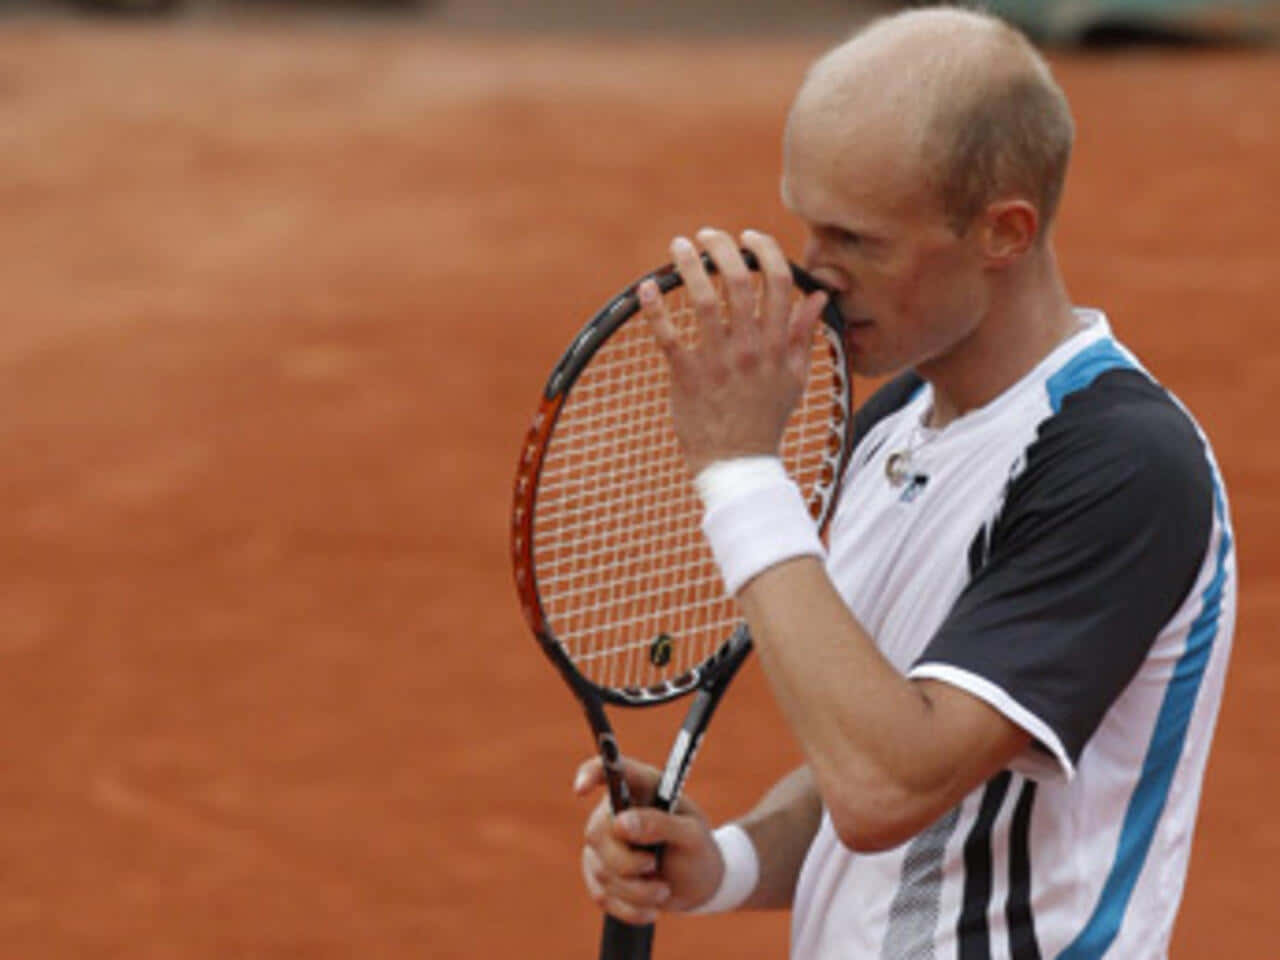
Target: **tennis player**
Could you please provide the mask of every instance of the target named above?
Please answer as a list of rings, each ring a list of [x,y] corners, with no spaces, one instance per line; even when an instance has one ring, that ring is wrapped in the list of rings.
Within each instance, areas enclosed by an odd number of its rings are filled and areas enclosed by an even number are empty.
[[[1195,817],[1234,627],[1236,570],[1226,496],[1206,438],[1185,410],[1114,336],[1103,313],[1072,305],[1055,258],[1051,232],[1074,135],[1068,105],[1044,61],[1016,31],[980,13],[932,7],[883,18],[815,62],[796,97],[785,131],[782,198],[811,232],[803,265],[828,286],[847,320],[850,360],[857,374],[892,377],[859,410],[853,457],[825,550],[775,455],[784,422],[801,386],[816,309],[788,310],[791,276],[772,238],[707,229],[670,247],[703,325],[700,344],[683,347],[650,287],[646,317],[672,368],[675,427],[706,507],[704,531],[750,626],[768,683],[806,759],[739,819],[713,831],[691,801],[669,814],[637,808],[612,819],[603,801],[588,818],[582,861],[587,890],[604,909],[629,922],[650,922],[658,912],[790,908],[795,958],[1164,958],[1185,879]],[[757,254],[766,279],[758,318],[738,243]],[[722,307],[697,257],[700,249],[712,257],[728,286]],[[601,785],[598,760],[581,767],[574,788],[585,796]],[[629,762],[633,790],[652,794],[656,772]],[[666,844],[661,869],[640,844]]]

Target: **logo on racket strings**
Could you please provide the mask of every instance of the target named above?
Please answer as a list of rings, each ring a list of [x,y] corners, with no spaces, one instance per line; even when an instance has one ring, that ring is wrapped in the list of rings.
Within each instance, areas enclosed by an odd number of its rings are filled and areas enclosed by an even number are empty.
[[[673,639],[668,633],[662,632],[651,643],[649,649],[649,660],[655,667],[665,667],[670,662],[674,643]]]

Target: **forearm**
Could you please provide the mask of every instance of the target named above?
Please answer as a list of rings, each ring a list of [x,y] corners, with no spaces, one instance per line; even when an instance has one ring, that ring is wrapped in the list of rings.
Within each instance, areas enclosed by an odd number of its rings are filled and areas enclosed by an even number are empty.
[[[818,789],[843,839],[863,850],[893,846],[930,823],[1001,766],[1027,741],[1020,732],[986,705],[943,684],[909,681],[886,659],[843,602],[818,559],[805,556],[776,565],[747,583],[738,595],[773,693],[804,751]]]
[[[822,802],[811,773],[807,767],[800,767],[774,785],[751,811],[737,822],[751,838],[759,860],[759,880],[753,893],[743,905],[743,909],[784,909],[790,907],[803,861],[821,820]]]

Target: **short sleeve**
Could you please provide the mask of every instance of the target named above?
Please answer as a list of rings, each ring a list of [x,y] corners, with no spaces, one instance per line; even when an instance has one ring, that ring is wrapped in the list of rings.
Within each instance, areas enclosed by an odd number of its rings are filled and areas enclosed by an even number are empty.
[[[1158,386],[1137,370],[1110,371],[1064,401],[1060,410],[1044,422],[1026,453],[1025,467],[1009,482],[1002,507],[970,549],[971,579],[910,673],[916,676],[965,677],[1003,701],[999,706],[1053,754],[1065,753],[1072,767],[1108,709],[1135,675],[1156,638],[1194,587],[1212,532],[1213,480],[1204,445],[1190,417]]]

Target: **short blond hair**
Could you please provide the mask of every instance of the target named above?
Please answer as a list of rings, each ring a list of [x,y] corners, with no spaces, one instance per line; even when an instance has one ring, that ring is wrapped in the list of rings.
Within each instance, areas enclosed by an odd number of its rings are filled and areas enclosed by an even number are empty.
[[[1074,124],[1065,95],[1054,80],[1045,62],[1020,35],[1006,27],[1026,48],[1031,68],[991,78],[978,90],[965,91],[954,99],[936,104],[930,139],[937,148],[935,162],[943,206],[953,231],[962,233],[987,204],[1003,195],[1018,194],[1033,202],[1040,214],[1041,234],[1054,219],[1061,199],[1074,140]]]
[[[1074,140],[1074,124],[1066,98],[1042,56],[1024,35],[992,15],[956,7],[930,7],[910,10],[876,19],[812,65],[807,83],[824,80],[837,116],[852,84],[874,82],[880,108],[906,126],[908,140],[917,150],[924,174],[936,185],[947,220],[956,233],[963,233],[986,205],[1002,196],[1019,195],[1033,203],[1039,211],[1041,234],[1049,227],[1059,205]]]

